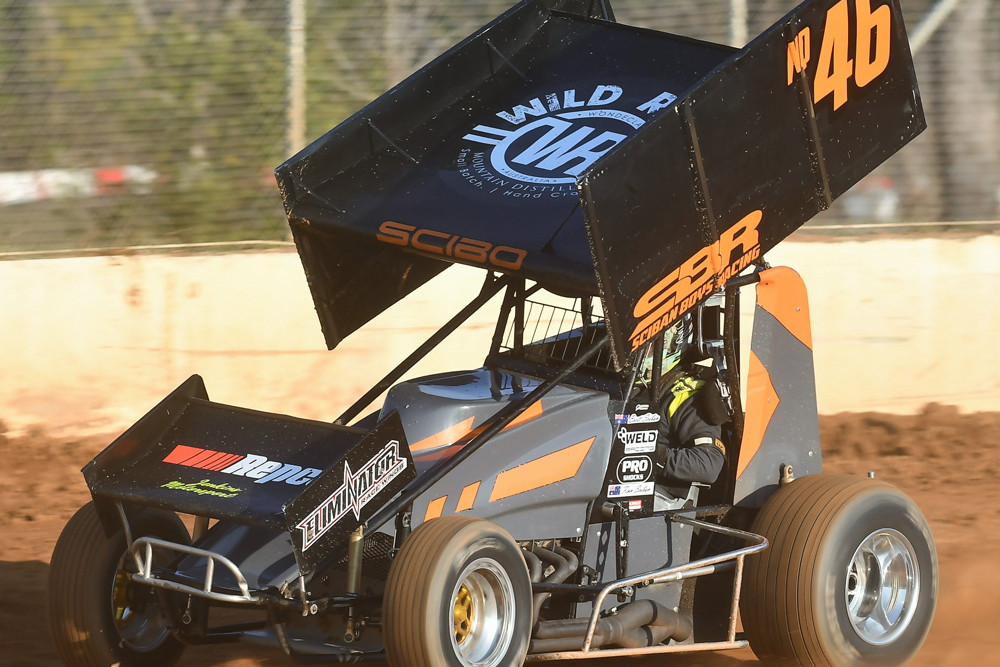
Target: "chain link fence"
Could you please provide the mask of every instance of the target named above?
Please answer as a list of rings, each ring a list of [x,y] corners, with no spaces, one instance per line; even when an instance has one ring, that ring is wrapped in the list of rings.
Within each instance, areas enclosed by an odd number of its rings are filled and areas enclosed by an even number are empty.
[[[27,252],[169,244],[221,243],[286,239],[286,227],[271,170],[288,156],[512,4],[505,0],[0,0],[0,252],[9,256]],[[1000,4],[991,0],[903,0],[929,126],[925,133],[811,223],[820,225],[901,222],[994,221],[1000,218]],[[740,46],[794,7],[794,0],[618,0],[613,3],[618,21]]]

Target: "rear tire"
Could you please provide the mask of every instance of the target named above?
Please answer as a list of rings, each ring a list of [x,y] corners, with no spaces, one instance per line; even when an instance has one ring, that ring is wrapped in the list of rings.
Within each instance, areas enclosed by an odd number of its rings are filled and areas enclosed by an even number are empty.
[[[522,664],[527,651],[531,620],[531,587],[526,565],[517,545],[507,532],[491,522],[473,517],[447,516],[424,523],[409,536],[392,563],[387,581],[383,609],[383,628],[388,662],[393,667],[505,667]]]
[[[58,654],[68,667],[150,666],[164,667],[175,664],[186,647],[171,634],[167,618],[153,589],[133,583],[126,576],[135,569],[129,556],[123,531],[119,530],[110,539],[106,536],[92,502],[80,508],[63,529],[51,557],[48,594],[50,631]],[[151,536],[182,544],[190,544],[187,530],[176,514],[144,508],[129,519],[134,537]]]
[[[936,551],[927,522],[915,504],[900,491],[883,482],[843,475],[819,474],[800,478],[775,493],[760,511],[752,529],[768,538],[770,548],[747,558],[740,612],[748,640],[757,657],[767,665],[803,667],[891,667],[906,664],[923,643],[930,626],[937,598],[938,576]]]

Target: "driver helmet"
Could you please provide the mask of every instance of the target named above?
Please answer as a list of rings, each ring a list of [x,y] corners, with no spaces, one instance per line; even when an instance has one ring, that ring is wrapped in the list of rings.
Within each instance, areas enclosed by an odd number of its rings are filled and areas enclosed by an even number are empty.
[[[664,330],[663,334],[663,345],[660,370],[661,376],[673,369],[679,362],[684,352],[693,341],[693,320],[689,314],[682,317]],[[653,367],[653,345],[649,345],[640,367],[640,378],[647,383],[651,380]]]

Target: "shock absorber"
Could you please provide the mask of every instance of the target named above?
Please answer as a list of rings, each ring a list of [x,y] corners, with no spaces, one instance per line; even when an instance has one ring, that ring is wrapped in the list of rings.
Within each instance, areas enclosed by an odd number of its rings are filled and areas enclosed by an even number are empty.
[[[345,590],[348,595],[357,595],[361,589],[361,584],[364,538],[364,526],[360,525],[351,535],[349,542]],[[353,643],[357,638],[360,628],[355,613],[355,608],[353,604],[348,610],[348,614],[344,638],[345,643]]]

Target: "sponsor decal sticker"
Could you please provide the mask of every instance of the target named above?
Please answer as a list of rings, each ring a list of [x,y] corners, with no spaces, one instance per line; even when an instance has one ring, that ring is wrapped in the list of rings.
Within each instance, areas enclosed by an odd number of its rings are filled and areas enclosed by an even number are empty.
[[[656,430],[646,430],[630,431],[623,426],[617,430],[616,438],[625,445],[624,450],[626,454],[637,454],[650,453],[655,451],[658,434]]]
[[[577,198],[576,178],[590,167],[601,157],[645,124],[651,115],[666,108],[676,100],[676,95],[666,91],[650,96],[630,97],[621,86],[607,82],[587,89],[570,88],[548,92],[496,112],[490,120],[472,127],[462,138],[470,143],[461,149],[455,161],[459,175],[470,185],[497,197],[512,199]]]
[[[626,444],[624,448],[624,453],[628,455],[633,454],[646,454],[655,452],[656,448],[656,444],[654,440],[652,443]]]
[[[718,241],[705,246],[650,287],[639,299],[633,309],[633,316],[637,322],[630,337],[632,351],[637,350],[682,315],[742,271],[760,256],[758,228],[764,213],[759,209],[749,213],[722,233]]]
[[[225,498],[231,498],[240,494],[244,489],[231,486],[226,483],[214,483],[207,479],[203,479],[199,481],[191,483],[177,480],[168,482],[162,485],[161,488],[203,495]]]
[[[642,510],[643,505],[643,501],[640,499],[633,499],[628,501],[628,508],[630,512],[637,512]]]
[[[198,448],[185,445],[177,445],[163,460],[167,463],[253,479],[255,484],[278,482],[299,486],[307,484],[323,472],[320,469],[273,461],[264,456],[256,454],[234,454]]]
[[[614,414],[614,423],[618,425],[629,424],[627,425],[638,424],[655,423],[659,422],[661,418],[659,413],[655,412],[649,412],[651,413],[639,414]]]
[[[630,445],[635,445],[649,443],[655,444],[658,434],[656,430],[648,430],[630,431],[623,427],[618,429],[617,433],[617,437],[623,444]]]
[[[349,513],[353,513],[356,520],[360,521],[361,510],[381,491],[407,467],[407,460],[399,456],[399,441],[391,440],[356,472],[352,471],[348,462],[344,462],[343,483],[336,489],[296,526],[302,533],[302,551],[306,550]]]
[[[450,257],[467,263],[492,266],[500,269],[519,270],[527,254],[527,250],[505,245],[495,245],[488,242],[434,230],[394,221],[383,221],[376,235],[377,240],[394,245],[407,246],[423,252]]]
[[[656,412],[649,412],[651,413],[639,414],[629,414],[627,424],[637,424],[656,423],[661,420],[660,414]]]
[[[607,498],[625,497],[642,496],[652,495],[654,491],[654,482],[642,482],[640,483],[631,483],[613,484],[608,486]]]
[[[640,482],[647,482],[651,477],[653,468],[651,459],[647,456],[630,456],[622,459],[618,464],[616,474],[618,481],[624,484]]]

